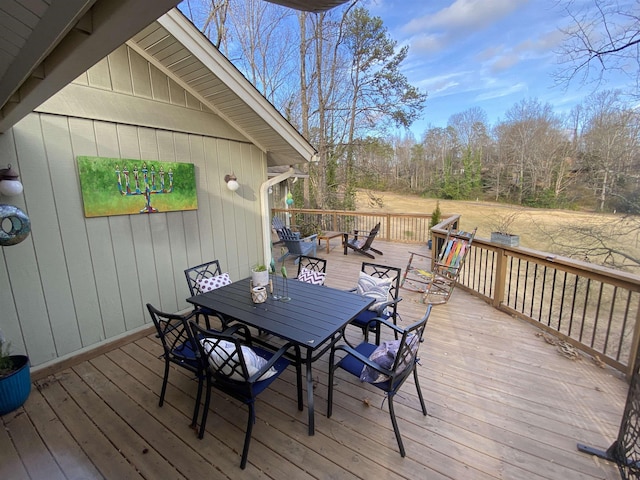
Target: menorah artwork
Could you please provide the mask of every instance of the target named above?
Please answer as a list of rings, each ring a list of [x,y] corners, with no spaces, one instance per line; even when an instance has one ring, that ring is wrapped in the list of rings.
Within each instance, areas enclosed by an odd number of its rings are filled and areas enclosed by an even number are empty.
[[[121,195],[126,196],[133,196],[144,195],[146,200],[145,206],[139,213],[156,213],[159,211],[151,205],[151,199],[153,194],[171,194],[173,191],[173,172],[171,168],[166,172],[168,179],[168,187],[165,183],[165,171],[162,165],[156,173],[155,166],[151,164],[148,169],[145,161],[139,171],[136,164],[130,173],[126,165],[120,171],[120,166],[116,164],[115,171],[117,178],[118,189]],[[133,178],[133,187],[132,189],[131,175]]]
[[[120,215],[132,215],[197,210],[198,206],[195,165],[191,163],[155,160],[88,156],[77,156],[78,170],[85,217],[89,218],[94,217]]]

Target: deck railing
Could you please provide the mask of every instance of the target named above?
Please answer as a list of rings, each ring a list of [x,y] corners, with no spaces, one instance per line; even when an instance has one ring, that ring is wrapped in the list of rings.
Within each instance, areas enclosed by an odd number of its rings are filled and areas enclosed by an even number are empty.
[[[415,243],[426,243],[430,237],[429,226],[431,214],[366,213],[362,212],[332,210],[292,209],[272,209],[272,214],[280,217],[285,223],[293,225],[301,225],[305,224],[314,225],[323,230],[349,232],[356,230],[369,232],[379,221],[381,225],[378,238],[388,241]]]
[[[492,304],[495,308],[538,325],[549,335],[548,340],[556,342],[560,348],[567,345],[580,349],[630,376],[633,370],[640,334],[640,277],[597,265],[526,248],[503,246],[476,236],[459,281],[460,287]],[[388,241],[425,243],[430,237],[428,214],[373,214],[356,212],[289,209],[295,224],[314,223],[322,229],[335,231],[370,230],[377,222],[381,222],[380,238]],[[446,219],[433,229],[435,251],[444,239],[449,225],[457,227],[461,215],[443,215]],[[284,216],[288,210],[274,209],[274,214]]]

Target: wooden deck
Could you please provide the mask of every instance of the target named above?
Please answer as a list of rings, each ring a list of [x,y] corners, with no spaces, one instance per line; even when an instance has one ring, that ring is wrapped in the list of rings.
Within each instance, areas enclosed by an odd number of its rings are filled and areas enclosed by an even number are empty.
[[[421,351],[420,381],[430,415],[422,416],[413,383],[408,381],[395,402],[407,454],[404,459],[399,456],[386,404],[376,389],[339,374],[332,419],[326,419],[326,358],[314,365],[316,388],[316,435],[307,436],[307,411],[299,412],[295,405],[294,371],[286,372],[257,402],[257,418],[246,471],[239,468],[247,408],[214,392],[206,436],[199,441],[189,424],[197,384],[177,368],[172,371],[164,407],[157,407],[163,365],[159,345],[153,334],[36,381],[25,407],[2,417],[0,433],[0,479],[117,479],[284,478],[487,479],[620,479],[616,465],[576,451],[577,442],[606,449],[616,438],[627,394],[627,383],[613,370],[597,366],[589,357],[571,361],[541,337],[535,327],[500,312],[463,291],[456,291],[448,304],[434,307]],[[353,287],[363,256],[351,252],[345,257],[335,238],[329,256],[322,245],[317,254],[328,259],[328,286]],[[375,260],[405,268],[409,250],[418,250],[416,246],[375,242],[386,255]],[[403,290],[400,310],[405,324],[419,318],[424,310],[418,295]]]

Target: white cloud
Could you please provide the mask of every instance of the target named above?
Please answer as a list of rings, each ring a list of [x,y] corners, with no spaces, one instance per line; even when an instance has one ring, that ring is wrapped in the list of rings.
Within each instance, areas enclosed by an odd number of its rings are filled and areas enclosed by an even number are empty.
[[[477,101],[484,101],[503,97],[511,95],[520,92],[529,90],[527,84],[523,82],[520,82],[510,86],[497,88],[487,92],[477,95],[476,98]]]
[[[521,56],[517,54],[513,53],[509,53],[498,57],[491,63],[491,73],[497,73],[508,70],[518,64],[521,60]]]
[[[440,51],[446,47],[448,38],[446,36],[439,34],[422,34],[411,38],[409,41],[410,47],[412,51],[416,51],[424,53]]]
[[[428,15],[412,20],[404,26],[404,30],[410,33],[420,32],[426,29],[466,30],[477,31],[489,25],[494,23],[515,10],[520,6],[526,4],[530,0],[456,0],[454,3],[432,15]]]

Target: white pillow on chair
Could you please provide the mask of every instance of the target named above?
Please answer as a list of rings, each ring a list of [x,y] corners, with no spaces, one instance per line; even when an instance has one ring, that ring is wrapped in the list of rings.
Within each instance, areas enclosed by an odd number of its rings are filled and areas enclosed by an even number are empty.
[[[359,278],[357,286],[357,293],[361,295],[374,298],[375,302],[369,308],[369,310],[377,310],[382,304],[391,300],[390,295],[390,288],[395,278],[381,278],[373,277],[361,271],[359,275]]]
[[[197,279],[196,282],[198,289],[200,293],[205,293],[212,290],[219,288],[223,286],[231,284],[232,282],[228,273],[224,273],[219,275],[211,277]]]
[[[300,273],[297,278],[297,280],[317,285],[324,285],[326,274],[322,272],[315,271],[302,267]]]
[[[239,359],[237,353],[235,344],[224,340],[216,340],[204,338],[199,341],[207,354],[210,367],[216,371],[220,370],[225,375],[234,380],[241,381],[246,381],[242,376],[240,368],[231,372],[234,364],[239,364]],[[257,354],[254,350],[247,346],[241,346],[243,355],[249,376],[256,374],[262,368],[267,364],[267,360]],[[262,380],[269,378],[277,373],[276,368],[272,367],[259,378]],[[231,365],[226,363],[231,356]]]

